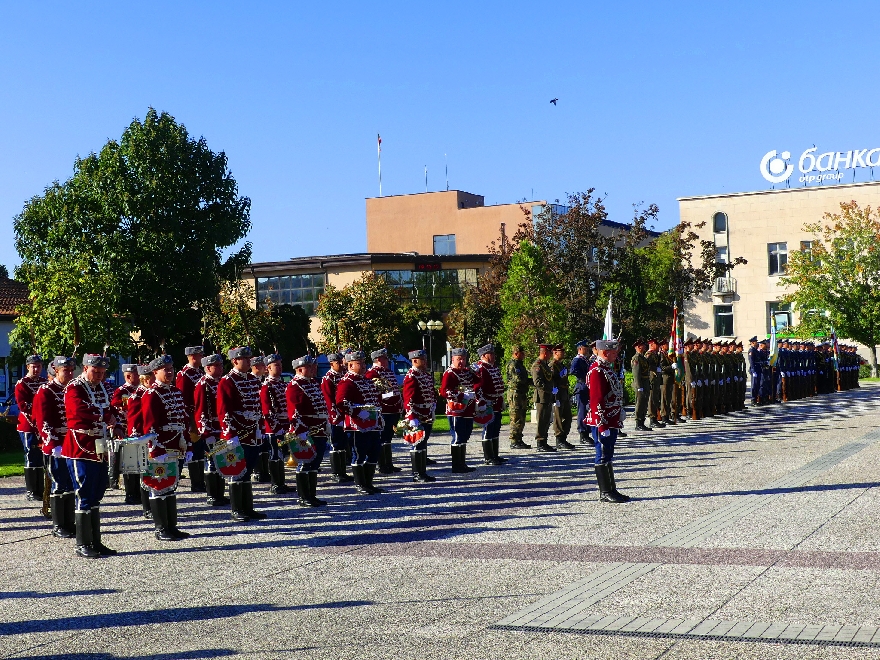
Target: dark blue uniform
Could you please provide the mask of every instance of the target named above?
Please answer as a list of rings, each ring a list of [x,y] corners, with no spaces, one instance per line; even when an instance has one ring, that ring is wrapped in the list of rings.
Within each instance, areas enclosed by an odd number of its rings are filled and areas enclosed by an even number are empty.
[[[751,379],[751,401],[752,405],[756,405],[761,392],[763,373],[761,362],[761,351],[755,346],[751,346],[748,352],[749,368]]]
[[[576,383],[573,392],[577,407],[577,427],[581,440],[590,435],[590,427],[586,424],[585,419],[589,410],[589,388],[587,380],[588,371],[593,360],[584,355],[577,354],[572,360],[570,367],[570,373],[576,377]]]

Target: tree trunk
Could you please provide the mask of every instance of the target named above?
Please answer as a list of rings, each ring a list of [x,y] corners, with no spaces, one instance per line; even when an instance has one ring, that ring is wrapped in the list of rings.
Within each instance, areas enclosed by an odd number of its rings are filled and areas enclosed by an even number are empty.
[[[878,378],[877,356],[876,349],[876,345],[871,345],[869,353],[871,369],[871,378]]]

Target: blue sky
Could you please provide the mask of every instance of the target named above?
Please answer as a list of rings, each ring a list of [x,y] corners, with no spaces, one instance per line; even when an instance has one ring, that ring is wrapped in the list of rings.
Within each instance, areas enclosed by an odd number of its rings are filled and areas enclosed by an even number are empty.
[[[382,133],[384,194],[422,192],[427,164],[430,190],[445,189],[444,154],[448,157],[450,187],[485,195],[487,204],[512,202],[531,197],[553,199],[591,187],[606,195],[612,220],[628,221],[634,202],[658,203],[661,230],[678,222],[676,197],[767,188],[757,164],[771,148],[798,154],[815,143],[821,151],[880,147],[877,34],[880,2],[507,3],[310,3],[270,2],[34,3],[0,2],[0,264],[17,265],[11,221],[25,201],[54,180],[70,177],[75,156],[97,150],[152,106],[172,114],[216,150],[225,150],[241,193],[252,198],[254,259],[260,261],[365,250],[364,198],[377,195],[376,133]]]

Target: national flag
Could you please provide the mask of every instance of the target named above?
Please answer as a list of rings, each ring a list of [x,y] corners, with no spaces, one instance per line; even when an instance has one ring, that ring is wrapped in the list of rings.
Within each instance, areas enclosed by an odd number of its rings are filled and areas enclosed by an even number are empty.
[[[679,318],[677,306],[677,302],[674,303],[673,316],[669,348],[669,356],[675,355],[675,362],[676,366],[675,377],[677,383],[682,383],[684,378],[684,328],[683,319]]]
[[[613,339],[612,318],[612,298],[610,295],[607,309],[605,319],[603,337],[604,340],[608,340]]]
[[[382,140],[380,135],[378,133],[377,135],[377,145],[378,153],[381,153],[381,146]]]

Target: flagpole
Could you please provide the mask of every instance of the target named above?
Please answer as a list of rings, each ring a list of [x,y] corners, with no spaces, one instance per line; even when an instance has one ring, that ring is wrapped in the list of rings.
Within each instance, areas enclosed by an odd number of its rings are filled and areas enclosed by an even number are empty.
[[[377,143],[378,165],[378,174],[379,192],[379,196],[382,197],[382,188],[381,165],[381,138],[380,134],[377,134]]]

